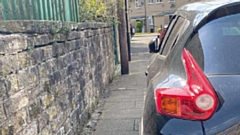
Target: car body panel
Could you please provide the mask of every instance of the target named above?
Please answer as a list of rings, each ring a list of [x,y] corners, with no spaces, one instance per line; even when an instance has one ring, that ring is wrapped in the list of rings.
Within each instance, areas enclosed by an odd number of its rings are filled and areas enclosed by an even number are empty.
[[[193,28],[198,30],[200,27],[207,23],[206,19],[207,21],[212,13],[213,15],[216,11],[218,9],[222,7],[227,6],[238,3],[240,2],[239,0],[203,0],[205,1],[197,2],[185,5],[179,8],[175,13],[183,16],[192,22],[193,22],[192,25]]]
[[[160,64],[163,63],[166,57],[158,54],[153,54],[150,59],[147,69],[147,71],[149,71],[151,72],[148,72],[147,77],[148,75],[147,80],[147,84],[149,84],[149,82],[155,75],[156,77],[157,72],[161,69],[163,69],[158,67],[164,64]],[[152,63],[160,63],[159,65],[155,64]]]
[[[148,82],[146,96],[145,101],[144,112],[142,122],[143,131],[144,135],[159,135],[164,134],[168,135],[179,134],[233,134],[239,135],[240,123],[240,98],[237,97],[240,95],[240,87],[238,82],[240,76],[227,75],[223,76],[206,74],[209,80],[212,84],[217,94],[218,94],[220,103],[217,112],[209,119],[205,121],[199,121],[179,119],[161,115],[157,113],[155,101],[154,96],[154,90],[157,88],[170,88],[179,87],[183,86],[186,81],[186,75],[184,67],[182,61],[181,54],[183,49],[189,41],[204,24],[208,23],[208,17],[216,12],[218,8],[223,7],[228,7],[232,5],[240,5],[239,0],[238,3],[234,3],[234,1],[227,0],[219,1],[214,6],[214,2],[206,2],[191,4],[187,6],[184,6],[177,11],[175,15],[177,16],[181,16],[190,21],[189,26],[179,37],[180,37],[167,55],[162,55],[161,50],[159,50],[160,52],[153,55],[150,60],[147,71],[148,73]],[[200,7],[195,9],[191,6]],[[169,26],[170,28],[172,24],[170,22]],[[198,52],[191,52],[194,53],[200,53]],[[163,48],[163,46],[158,48]],[[231,91],[228,89],[231,88]]]
[[[240,134],[239,128],[240,116],[240,96],[239,98],[240,92],[240,85],[239,81],[240,79],[240,75],[212,75],[214,76],[209,76],[208,78],[212,85],[220,96],[221,96],[222,102],[219,108],[215,114],[208,120],[204,121],[204,125],[206,133],[209,134],[216,134],[220,132],[223,132],[224,130],[234,126],[238,126],[231,132],[237,132]]]
[[[162,123],[163,126],[160,132],[160,134],[165,135],[202,135],[203,133],[201,123],[197,121],[193,121],[178,119],[174,118],[162,117],[160,118],[166,118],[164,119],[159,119],[157,120],[161,120],[161,124],[159,121],[159,127]],[[178,125],[180,126],[177,126]]]

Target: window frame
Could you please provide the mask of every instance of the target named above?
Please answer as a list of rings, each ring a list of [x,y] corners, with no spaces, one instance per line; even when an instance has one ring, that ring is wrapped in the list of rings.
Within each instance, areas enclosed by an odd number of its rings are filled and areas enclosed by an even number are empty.
[[[153,16],[149,16],[149,24],[150,26],[154,25],[154,23]]]
[[[167,41],[170,34],[168,32],[172,33],[171,32],[172,30],[175,25],[177,16],[176,15],[172,16],[172,19],[170,21],[164,36],[160,44],[159,52],[161,56],[164,49],[166,43],[166,39]]]
[[[141,8],[141,4],[139,4],[140,2],[140,0],[135,0],[135,7],[136,9]]]
[[[169,53],[179,40],[179,39],[186,30],[190,24],[189,21],[185,18],[181,16],[175,16],[177,15],[173,16],[172,20],[170,21],[169,26],[166,32],[166,35],[164,35],[163,42],[162,40],[160,51],[159,50],[160,54],[160,55],[167,56]],[[176,34],[171,41],[169,39],[172,34],[173,30],[175,30],[174,28],[176,27],[178,22],[180,18],[181,18],[183,22],[182,23],[181,25],[177,25],[180,27]],[[170,42],[172,44],[167,44]],[[186,25],[188,26],[185,26]]]
[[[168,0],[169,4],[171,2],[175,2],[175,0]]]
[[[152,0],[148,0],[148,4],[153,4],[155,2]]]
[[[156,3],[163,3],[163,0],[156,0]]]

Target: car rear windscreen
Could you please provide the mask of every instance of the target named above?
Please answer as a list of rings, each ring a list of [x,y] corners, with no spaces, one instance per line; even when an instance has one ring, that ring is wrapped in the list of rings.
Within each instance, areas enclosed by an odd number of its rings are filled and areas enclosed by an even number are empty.
[[[206,24],[201,28],[200,28],[198,32],[189,43],[187,47],[206,74],[240,74],[240,14],[233,14],[235,15],[230,15],[216,19]]]

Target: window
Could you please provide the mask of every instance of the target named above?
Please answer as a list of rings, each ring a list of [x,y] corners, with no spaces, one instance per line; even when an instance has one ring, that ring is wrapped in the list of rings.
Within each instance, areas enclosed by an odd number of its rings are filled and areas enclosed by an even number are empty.
[[[185,24],[184,23],[184,18],[180,17],[177,18],[175,17],[174,16],[169,27],[165,36],[163,40],[162,47],[163,49],[159,51],[163,54],[161,55],[167,55],[170,50],[175,44],[178,40],[179,35],[183,32],[182,29]]]
[[[162,3],[162,0],[156,0],[156,3]]]
[[[153,16],[149,16],[149,21],[150,19],[149,24],[149,25],[153,25]]]
[[[231,15],[219,18],[212,21],[206,24],[198,30],[198,32],[189,42],[186,47],[190,51],[194,58],[206,74],[239,74],[240,72],[240,45],[240,13]]]
[[[168,2],[175,2],[175,0],[168,0]]]
[[[224,36],[235,36],[233,35],[238,36],[240,35],[240,31],[239,27],[235,26],[231,27],[231,26],[226,27],[225,25],[223,28],[222,26],[222,32]]]
[[[136,8],[140,8],[141,7],[141,3],[140,0],[135,0],[135,6]]]
[[[149,2],[149,4],[153,4],[153,0],[148,0]]]

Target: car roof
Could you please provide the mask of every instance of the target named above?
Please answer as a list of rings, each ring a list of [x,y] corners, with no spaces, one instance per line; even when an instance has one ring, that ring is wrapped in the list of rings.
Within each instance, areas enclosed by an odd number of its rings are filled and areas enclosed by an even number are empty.
[[[225,6],[229,5],[233,5],[240,4],[240,0],[203,0],[205,1],[197,2],[185,5],[179,8],[175,13],[176,14],[178,14],[186,18],[191,21],[192,25],[193,28],[195,29],[202,21],[207,19],[209,15],[213,13],[218,9]]]

